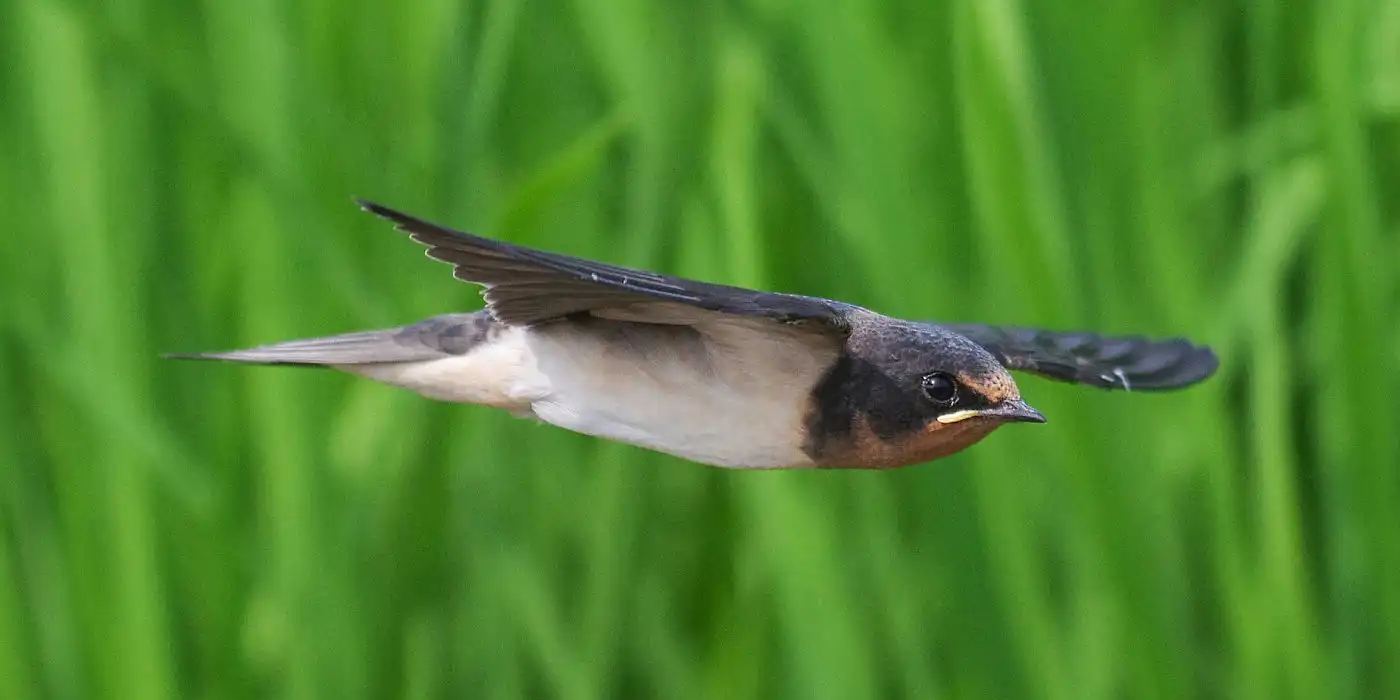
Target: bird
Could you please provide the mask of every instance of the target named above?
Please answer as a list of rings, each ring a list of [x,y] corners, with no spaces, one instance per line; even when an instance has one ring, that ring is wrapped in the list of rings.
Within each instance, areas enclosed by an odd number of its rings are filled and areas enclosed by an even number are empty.
[[[330,368],[416,392],[430,399],[487,406],[572,431],[650,449],[706,465],[744,469],[823,468],[888,469],[921,463],[959,453],[1007,423],[1045,423],[1045,416],[1024,401],[1011,370],[1091,387],[1132,392],[1173,390],[1196,384],[1214,375],[1220,361],[1210,348],[1178,337],[1164,340],[1018,327],[905,320],[842,301],[709,283],[550,252],[451,229],[358,197],[355,203],[427,247],[426,256],[452,265],[454,278],[483,286],[484,310],[442,315],[399,327],[288,341],[233,351],[169,355],[175,358]]]

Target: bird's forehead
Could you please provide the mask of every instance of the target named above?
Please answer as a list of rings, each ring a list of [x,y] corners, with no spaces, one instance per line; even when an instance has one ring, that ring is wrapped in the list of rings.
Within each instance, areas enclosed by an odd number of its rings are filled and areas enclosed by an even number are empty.
[[[947,357],[951,364],[950,368],[963,383],[974,388],[992,402],[1020,399],[1019,389],[1011,375],[991,353],[980,345],[958,334],[942,331],[935,336],[935,342],[940,349],[940,353]]]
[[[993,403],[1020,399],[1019,389],[1011,375],[999,366],[989,371],[981,372],[959,372],[959,379],[966,384],[974,388]]]

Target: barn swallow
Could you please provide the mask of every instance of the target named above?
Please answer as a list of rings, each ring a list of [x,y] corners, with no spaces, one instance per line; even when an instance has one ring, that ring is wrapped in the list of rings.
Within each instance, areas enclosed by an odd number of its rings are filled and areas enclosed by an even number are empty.
[[[334,368],[445,401],[487,405],[577,432],[649,448],[700,463],[729,468],[894,468],[939,458],[964,450],[1007,422],[1045,423],[1045,417],[1025,402],[1009,370],[1022,370],[1064,381],[1107,389],[1150,391],[1181,388],[1211,377],[1219,363],[1211,350],[1182,339],[1156,340],[994,326],[932,323],[897,319],[842,301],[712,284],[577,258],[456,231],[370,202],[355,200],[365,210],[383,218],[427,248],[428,257],[453,265],[455,278],[484,286],[485,310],[437,316],[407,326],[271,344],[242,350],[175,357]]]

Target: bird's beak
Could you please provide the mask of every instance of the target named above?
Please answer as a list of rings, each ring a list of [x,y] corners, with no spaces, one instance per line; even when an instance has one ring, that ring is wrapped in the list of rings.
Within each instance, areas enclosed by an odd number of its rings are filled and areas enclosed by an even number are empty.
[[[1005,401],[992,408],[982,411],[982,415],[997,417],[1007,421],[1022,422],[1045,423],[1047,420],[1043,414],[1019,399]]]
[[[982,417],[997,418],[1005,421],[1022,422],[1045,423],[1046,419],[1044,415],[1020,399],[1004,401],[996,406],[987,409],[958,411],[942,415],[937,418],[938,422],[946,424],[955,423],[973,417]]]

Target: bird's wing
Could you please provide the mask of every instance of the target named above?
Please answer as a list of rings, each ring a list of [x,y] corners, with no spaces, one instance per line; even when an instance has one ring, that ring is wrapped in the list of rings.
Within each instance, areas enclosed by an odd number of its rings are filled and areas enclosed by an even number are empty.
[[[812,325],[836,335],[847,331],[842,305],[826,300],[705,283],[543,251],[446,228],[368,201],[356,200],[362,208],[394,223],[397,229],[408,233],[414,240],[427,246],[429,257],[453,264],[455,278],[482,285],[489,312],[506,324],[527,326],[590,311],[638,322],[677,323],[676,305],[737,316],[764,318],[786,323]]]
[[[1183,339],[1152,340],[1138,336],[1106,337],[1092,333],[1057,332],[1034,329],[966,324],[939,324],[968,338],[988,349],[1007,369],[1028,371],[1058,380],[1104,388],[1137,391],[1168,390],[1180,388],[1202,381],[1212,375],[1218,367],[1218,359],[1208,347],[1199,346]]]

